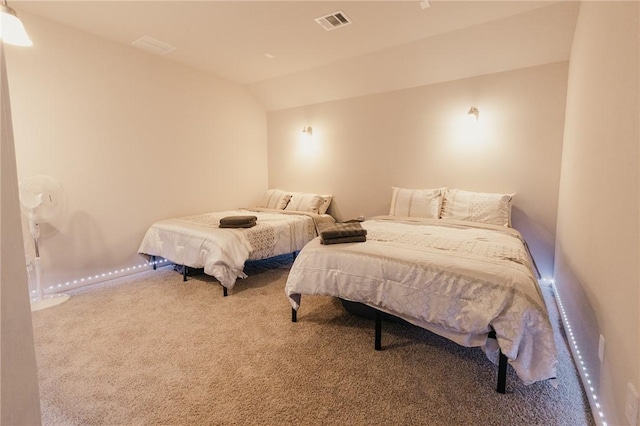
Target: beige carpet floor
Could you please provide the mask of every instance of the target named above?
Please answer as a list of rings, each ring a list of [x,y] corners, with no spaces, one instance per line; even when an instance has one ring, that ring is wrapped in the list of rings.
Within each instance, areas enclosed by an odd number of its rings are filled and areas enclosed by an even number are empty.
[[[478,348],[464,348],[416,327],[386,321],[383,326],[383,351],[373,351],[373,321],[346,312],[339,301],[329,297],[303,296],[297,324],[290,321],[290,305],[283,291],[291,258],[280,258],[270,262],[248,264],[250,277],[238,283],[225,299],[219,284],[205,275],[194,276],[184,283],[180,274],[166,267],[76,294],[66,303],[33,314],[43,419],[44,425],[119,425],[326,424],[359,425],[364,424],[485,425],[590,425],[594,423],[558,321],[553,299],[548,296],[560,354],[559,385],[556,389],[544,382],[524,387],[509,367],[507,395],[495,392],[497,369]]]

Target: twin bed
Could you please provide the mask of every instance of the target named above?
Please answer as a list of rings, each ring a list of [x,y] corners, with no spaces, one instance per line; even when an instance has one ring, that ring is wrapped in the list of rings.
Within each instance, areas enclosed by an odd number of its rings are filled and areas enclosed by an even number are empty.
[[[298,252],[286,282],[285,292],[292,306],[292,321],[297,321],[303,295],[327,295],[366,305],[376,310],[375,349],[381,349],[381,312],[390,314],[468,347],[480,346],[491,360],[499,364],[498,391],[504,393],[507,361],[525,384],[555,378],[557,361],[553,331],[537,281],[537,271],[524,240],[510,225],[511,194],[477,193],[447,189],[415,190],[394,187],[390,214],[365,221],[361,225],[366,231],[366,242],[324,244],[318,230],[334,219],[325,212],[331,197],[312,194],[289,194],[279,190],[268,190],[261,207],[250,210],[237,210],[159,221],[149,229],[139,249],[140,253],[163,257],[179,265],[200,268],[220,281],[225,291],[234,286],[236,279],[244,277],[244,261]],[[220,229],[220,218],[247,215],[257,216],[256,225],[246,229]]]

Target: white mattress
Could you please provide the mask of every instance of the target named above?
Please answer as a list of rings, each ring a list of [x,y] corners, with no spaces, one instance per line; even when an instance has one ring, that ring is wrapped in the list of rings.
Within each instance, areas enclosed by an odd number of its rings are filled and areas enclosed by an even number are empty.
[[[243,271],[245,261],[263,259],[300,250],[317,235],[316,222],[332,220],[331,216],[304,212],[285,212],[281,210],[265,209],[240,209],[162,220],[155,223],[148,229],[137,252],[143,254],[162,257],[177,264],[195,268],[204,268],[204,272],[218,279],[223,286],[231,288],[235,285],[236,279],[246,277]],[[256,226],[249,228],[219,228],[219,219],[228,216],[242,216],[254,215],[258,218]]]
[[[489,357],[496,362],[498,349],[489,350],[487,336],[491,329],[495,330],[499,347],[525,384],[556,377],[557,357],[553,333],[544,302],[533,270],[531,257],[519,233],[511,228],[457,221],[435,220],[392,220],[386,217],[361,223],[368,233],[366,242],[329,245],[320,245],[320,238],[313,240],[299,254],[290,271],[285,290],[294,309],[299,309],[302,294],[334,296],[369,305],[432,331],[465,346],[482,346]]]

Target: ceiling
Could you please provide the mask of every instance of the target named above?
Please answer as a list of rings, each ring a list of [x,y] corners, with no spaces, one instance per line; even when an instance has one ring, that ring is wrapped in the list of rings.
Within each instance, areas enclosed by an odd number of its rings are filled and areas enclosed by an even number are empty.
[[[541,8],[558,2],[529,1],[429,1],[429,7],[423,8],[418,0],[332,2],[328,1],[149,1],[55,1],[12,0],[8,3],[20,13],[30,13],[109,39],[136,49],[130,44],[144,35],[177,47],[163,57],[243,85],[247,85],[325,66],[341,61],[396,47]],[[327,32],[313,19],[340,10],[351,19],[353,23]]]

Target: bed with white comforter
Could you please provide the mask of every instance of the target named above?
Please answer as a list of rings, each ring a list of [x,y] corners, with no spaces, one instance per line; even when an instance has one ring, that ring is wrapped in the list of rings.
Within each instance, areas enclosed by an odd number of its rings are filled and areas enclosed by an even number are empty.
[[[440,219],[399,218],[386,216],[361,223],[367,231],[367,242],[323,245],[317,237],[300,252],[291,269],[285,290],[294,310],[300,309],[301,295],[328,295],[365,304],[441,335],[464,346],[482,346],[489,357],[495,361],[498,353],[497,347],[491,352],[488,334],[494,330],[499,348],[525,384],[556,377],[557,358],[553,332],[532,265],[532,260],[523,239],[516,230],[504,226]]]
[[[214,277],[226,288],[232,288],[238,278],[246,277],[243,271],[245,262],[249,260],[258,260],[299,251],[311,240],[317,236],[316,224],[325,221],[333,221],[332,216],[303,211],[284,211],[279,209],[255,208],[251,209],[232,210],[161,220],[151,225],[141,243],[137,253],[153,256],[159,256],[179,265],[195,268],[204,268],[205,273]],[[220,219],[224,217],[253,215],[257,217],[257,224],[249,228],[219,228]]]

